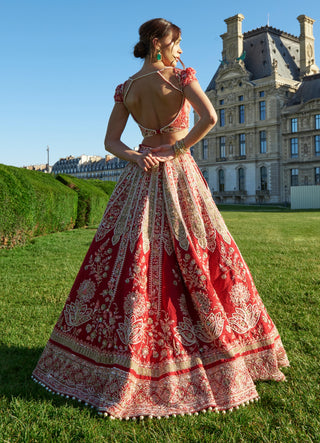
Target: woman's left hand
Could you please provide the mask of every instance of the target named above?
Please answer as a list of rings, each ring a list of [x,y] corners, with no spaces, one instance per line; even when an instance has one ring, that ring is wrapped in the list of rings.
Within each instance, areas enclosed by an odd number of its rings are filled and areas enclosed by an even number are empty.
[[[162,145],[156,148],[152,148],[152,156],[158,160],[156,161],[163,162],[164,162],[172,160],[175,158],[174,152],[173,145],[165,144],[167,145]]]

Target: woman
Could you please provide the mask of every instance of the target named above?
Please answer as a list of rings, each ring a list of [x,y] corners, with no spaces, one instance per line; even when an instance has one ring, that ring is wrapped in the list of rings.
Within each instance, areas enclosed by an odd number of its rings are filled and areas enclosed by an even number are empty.
[[[209,190],[188,150],[216,124],[216,114],[209,100],[199,86],[192,68],[176,69],[180,56],[180,28],[163,19],[153,19],[140,27],[140,40],[134,50],[134,55],[145,60],[141,70],[116,88],[115,105],[110,118],[105,140],[106,150],[129,162],[115,189],[56,326],[33,374],[34,379],[56,393],[85,402],[111,418],[160,417],[208,410],[225,411],[258,399],[254,380],[284,380],[279,368],[289,364],[278,333],[258,294],[248,268],[213,201]],[[130,113],[136,121],[144,137],[138,152],[130,149],[120,139]],[[188,119],[191,104],[200,117],[195,125],[188,133]]]

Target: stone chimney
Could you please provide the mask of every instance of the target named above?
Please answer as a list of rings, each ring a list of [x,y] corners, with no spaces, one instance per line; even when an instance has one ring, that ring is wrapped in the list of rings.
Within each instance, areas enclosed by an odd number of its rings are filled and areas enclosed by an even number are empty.
[[[222,58],[224,61],[231,62],[235,60],[242,55],[243,51],[243,45],[242,22],[244,17],[241,13],[234,16],[224,20],[227,25],[227,32],[220,37],[223,39],[223,45]]]
[[[315,61],[314,45],[313,26],[315,20],[305,15],[301,15],[296,18],[300,24],[300,34],[299,38],[300,44],[300,76],[310,75],[315,74],[319,72],[319,68],[316,66]]]

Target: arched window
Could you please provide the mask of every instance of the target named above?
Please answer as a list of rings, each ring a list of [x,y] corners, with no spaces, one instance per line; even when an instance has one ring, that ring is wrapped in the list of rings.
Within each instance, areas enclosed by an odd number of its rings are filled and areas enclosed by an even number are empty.
[[[260,169],[260,187],[262,191],[267,190],[268,186],[267,181],[267,168],[264,166],[263,165]]]
[[[219,192],[224,192],[225,189],[224,188],[225,183],[224,182],[225,179],[224,174],[224,170],[222,169],[220,169],[218,173],[219,185]]]
[[[239,168],[238,171],[238,187],[239,191],[244,191],[245,189],[245,172],[243,168]]]

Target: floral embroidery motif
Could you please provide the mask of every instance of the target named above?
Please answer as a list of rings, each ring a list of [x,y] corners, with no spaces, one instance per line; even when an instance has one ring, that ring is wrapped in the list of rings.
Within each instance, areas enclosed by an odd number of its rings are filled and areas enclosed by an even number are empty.
[[[126,297],[124,301],[124,311],[126,315],[130,317],[133,315],[136,317],[142,317],[144,314],[146,310],[146,305],[144,296],[140,293],[129,293]]]
[[[176,77],[177,77],[182,88],[186,87],[188,85],[193,81],[197,80],[196,77],[196,72],[193,68],[189,67],[184,70],[176,69],[175,71]]]
[[[236,305],[240,305],[240,306],[250,301],[250,293],[248,289],[244,284],[240,283],[239,283],[235,285],[234,285],[229,293],[230,298],[232,302]]]
[[[106,239],[108,240],[100,246],[96,252],[89,257],[88,263],[85,267],[86,270],[90,270],[90,274],[95,278],[98,284],[104,279],[107,278],[108,272],[110,268],[110,260],[112,256],[112,248],[107,249],[110,239]]]
[[[114,96],[114,99],[116,103],[121,103],[123,102],[123,98],[124,82],[123,84],[119,84],[116,88]]]
[[[221,247],[221,263],[218,264],[222,273],[221,278],[226,279],[228,272],[232,271],[232,275],[231,277],[233,281],[237,277],[244,281],[245,281],[246,277],[246,268],[240,255],[231,246],[228,250],[222,242]]]

